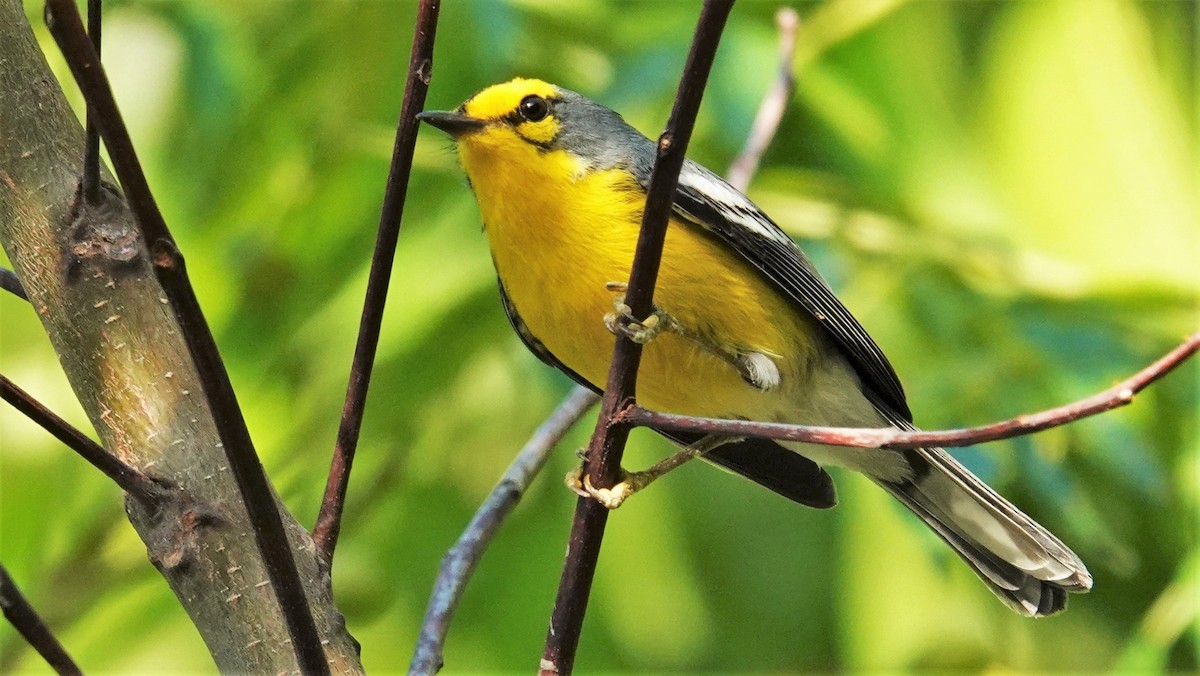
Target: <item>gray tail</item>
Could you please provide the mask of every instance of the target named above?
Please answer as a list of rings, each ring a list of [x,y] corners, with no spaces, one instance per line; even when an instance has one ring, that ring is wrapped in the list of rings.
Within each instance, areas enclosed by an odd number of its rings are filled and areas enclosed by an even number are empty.
[[[905,451],[914,475],[900,482],[876,481],[931,527],[980,577],[987,586],[1007,605],[1020,614],[1033,617],[1047,616],[1063,610],[1067,602],[1067,592],[1085,592],[1093,586],[1091,576],[1079,558],[1057,538],[981,481],[940,448]]]

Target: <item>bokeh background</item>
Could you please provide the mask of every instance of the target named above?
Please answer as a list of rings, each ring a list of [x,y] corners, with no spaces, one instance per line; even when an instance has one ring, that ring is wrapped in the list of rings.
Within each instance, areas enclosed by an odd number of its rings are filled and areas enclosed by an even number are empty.
[[[921,426],[943,428],[988,422],[1080,398],[1134,372],[1196,329],[1199,255],[1195,3],[1179,1],[1059,0],[981,2],[833,0],[794,4],[802,15],[797,92],[749,194],[800,242],[897,365]],[[1148,391],[1127,408],[1040,435],[955,452],[976,472],[1070,544],[1090,566],[1097,586],[1062,615],[1033,622],[1007,611],[941,543],[868,482],[839,472],[840,506],[829,512],[808,511],[701,463],[681,469],[621,509],[610,523],[578,662],[587,671],[772,672],[853,670],[1082,671],[1194,671],[1200,662],[1200,558],[1197,554],[1198,370],[1193,362]],[[315,517],[344,389],[412,33],[415,2],[108,1],[105,62],[226,360],[259,450],[285,502],[304,523]],[[419,141],[384,332],[334,577],[337,597],[372,672],[406,667],[439,559],[530,433],[568,389],[568,381],[528,355],[503,319],[475,205],[446,140],[428,128]],[[0,558],[88,671],[213,672],[203,644],[125,522],[117,490],[8,408],[0,411]],[[445,0],[429,106],[449,109],[482,86],[518,75],[542,77],[601,100],[652,136],[666,119],[697,12],[697,3]],[[591,427],[591,416],[565,440],[486,556],[463,602],[446,650],[447,673],[527,672],[537,665],[575,499],[560,482]],[[759,101],[778,71],[775,2],[743,1],[732,12],[690,155],[722,173],[742,145]],[[3,295],[0,369],[79,425],[86,425],[32,311]],[[0,672],[46,670],[7,625],[0,627]],[[651,433],[634,434],[628,466],[645,467],[668,450]],[[40,6],[26,6],[57,73],[65,73],[40,21]]]

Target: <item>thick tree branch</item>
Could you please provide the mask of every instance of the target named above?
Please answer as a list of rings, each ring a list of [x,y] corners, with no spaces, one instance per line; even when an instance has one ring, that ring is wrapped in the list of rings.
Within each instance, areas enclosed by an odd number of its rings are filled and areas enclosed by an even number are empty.
[[[94,48],[88,38],[73,0],[46,0],[46,21],[76,80],[109,150],[116,172],[135,215],[134,223],[150,252],[151,261],[171,307],[200,378],[203,394],[213,415],[231,471],[236,480],[272,585],[285,620],[297,660],[304,673],[329,673],[329,667],[275,498],[255,450],[232,387],[213,337],[187,276],[184,260],[156,204]]]
[[[25,639],[46,661],[58,674],[65,676],[81,675],[81,671],[48,627],[20,591],[5,568],[0,564],[0,609],[5,617]]]
[[[313,531],[313,538],[319,556],[330,569],[340,530],[350,474],[363,419],[369,384],[381,331],[383,315],[413,159],[418,127],[416,116],[423,108],[432,72],[433,49],[441,0],[422,0],[418,10],[408,72],[408,81],[403,99],[369,275],[357,342],[351,367],[348,386],[323,500]]]
[[[149,507],[163,498],[164,487],[107,451],[13,383],[6,377],[0,374],[0,397],[50,433],[119,485],[125,492]]]
[[[630,404],[614,418],[613,425],[645,426],[664,431],[685,431],[745,437],[755,437],[839,446],[901,450],[936,446],[959,447],[1025,435],[1059,426],[1129,404],[1140,391],[1178,366],[1200,350],[1200,331],[1158,360],[1124,381],[1104,391],[1073,403],[987,425],[962,429],[938,431],[907,431],[891,428],[845,428],[812,426],[684,416],[652,411]]]
[[[104,446],[130,466],[181,485],[183,499],[166,498],[149,508],[132,499],[125,508],[154,563],[196,625],[221,672],[278,673],[300,668],[287,626],[229,460],[217,420],[224,413],[210,408],[199,366],[181,336],[196,327],[185,328],[166,291],[131,213],[109,177],[102,178],[101,202],[91,205],[80,193],[85,136],[48,66],[18,0],[0,0],[0,187],[0,240],[49,338],[72,387]],[[360,671],[357,649],[331,599],[329,585],[305,531],[283,510],[279,511],[318,629],[317,644],[340,671]],[[93,84],[100,73],[86,38],[78,50],[93,57],[83,82]],[[123,154],[110,137],[105,139],[115,163]],[[92,100],[102,133],[107,120],[103,109]],[[139,202],[147,195],[134,188],[129,196]],[[158,245],[159,262],[172,256]],[[124,180],[127,188],[138,183],[137,176]]]
[[[505,520],[515,507],[532,481],[541,470],[556,444],[600,398],[583,386],[576,386],[533,434],[504,474],[495,488],[476,512],[464,532],[442,560],[435,586],[423,620],[421,633],[409,669],[410,675],[424,675],[437,673],[443,665],[443,649],[453,616],[469,579],[490,543]]]
[[[658,143],[658,151],[647,192],[646,205],[625,299],[635,317],[649,316],[667,226],[680,171],[723,27],[732,7],[732,0],[705,0],[671,114]],[[568,551],[539,669],[542,674],[570,674],[572,669],[609,510],[592,498],[579,498],[568,545]],[[630,427],[609,424],[615,414],[635,397],[636,375],[642,347],[623,335],[617,338],[597,427],[588,449],[586,464],[587,477],[595,488],[612,487],[618,480],[621,459]]]

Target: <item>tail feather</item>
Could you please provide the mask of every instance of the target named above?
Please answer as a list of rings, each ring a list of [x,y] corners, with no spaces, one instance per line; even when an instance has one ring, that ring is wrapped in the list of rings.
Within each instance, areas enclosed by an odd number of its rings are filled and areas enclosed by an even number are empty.
[[[925,522],[970,566],[1002,601],[1021,614],[1037,617],[1053,614],[1066,608],[1067,592],[1085,592],[1092,586],[1092,578],[1079,558],[1057,538],[981,481],[940,448],[905,452],[913,472],[910,478],[899,481],[875,480]]]

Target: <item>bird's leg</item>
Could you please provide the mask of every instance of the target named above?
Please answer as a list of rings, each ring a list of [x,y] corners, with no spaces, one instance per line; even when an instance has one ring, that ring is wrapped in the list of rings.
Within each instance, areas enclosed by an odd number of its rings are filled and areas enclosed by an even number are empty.
[[[707,435],[647,469],[639,472],[628,472],[622,468],[619,470],[620,480],[612,488],[597,488],[592,486],[583,465],[565,475],[565,483],[572,491],[581,496],[595,499],[608,509],[616,509],[628,498],[665,474],[695,458],[699,457],[721,445],[737,441],[737,437]]]
[[[779,384],[780,374],[774,355],[761,351],[739,349],[732,346],[724,346],[707,339],[695,332],[690,331],[672,316],[655,305],[649,318],[639,321],[625,302],[623,292],[627,291],[627,284],[622,282],[607,282],[606,287],[609,291],[620,292],[614,299],[615,312],[605,315],[604,322],[610,332],[627,336],[635,342],[644,345],[665,331],[677,334],[732,366],[746,383],[762,391],[768,391]]]
[[[605,289],[618,293],[614,300],[614,312],[605,315],[604,322],[610,332],[627,336],[636,343],[645,345],[663,332],[670,332],[686,339],[700,348],[724,361],[734,368],[746,383],[761,391],[768,391],[780,384],[780,371],[776,361],[777,356],[763,351],[744,349],[718,344],[694,331],[690,331],[671,315],[654,305],[651,315],[644,320],[638,320],[624,301],[624,293],[627,289],[627,284],[622,282],[608,282]]]

